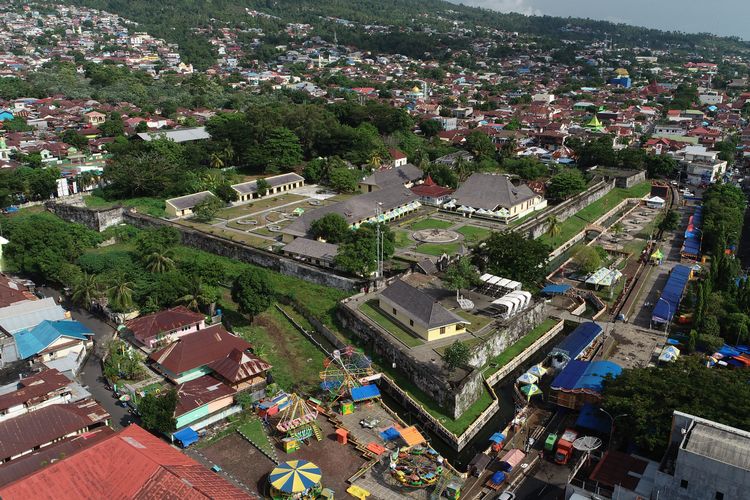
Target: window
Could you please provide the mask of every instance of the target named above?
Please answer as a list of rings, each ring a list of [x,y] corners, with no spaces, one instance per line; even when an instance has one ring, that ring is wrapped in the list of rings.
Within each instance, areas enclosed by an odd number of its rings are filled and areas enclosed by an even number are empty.
[[[392,308],[392,313],[394,316],[397,315],[397,311],[396,308]]]
[[[441,327],[440,329],[440,333],[441,335],[446,333],[446,327]]]
[[[717,491],[715,494],[715,500],[723,500],[724,498],[724,494],[721,492]]]
[[[688,488],[688,481],[683,479],[682,481],[681,479],[680,486],[681,488],[686,489]]]
[[[414,325],[414,321],[410,319],[409,322],[409,324],[412,328]]]

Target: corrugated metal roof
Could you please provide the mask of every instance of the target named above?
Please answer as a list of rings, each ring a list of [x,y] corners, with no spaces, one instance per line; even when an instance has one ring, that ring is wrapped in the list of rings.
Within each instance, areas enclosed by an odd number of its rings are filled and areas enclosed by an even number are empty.
[[[35,327],[31,329],[23,330],[13,334],[16,344],[20,359],[25,359],[35,355],[45,349],[56,340],[61,337],[65,337],[86,341],[89,335],[93,335],[92,331],[82,324],[76,321],[69,321],[65,320],[57,321],[53,321],[45,320]]]
[[[728,427],[713,425],[698,420],[685,439],[684,447],[687,451],[746,470],[750,472],[750,438],[747,433]]]
[[[50,297],[39,300],[30,300],[17,303],[4,308],[0,309],[0,326],[6,331],[11,334],[26,329],[32,328],[38,325],[43,321],[47,320],[54,321],[63,320],[65,317],[65,311],[61,306],[57,304],[53,298]]]
[[[211,138],[210,134],[206,131],[205,127],[196,127],[194,128],[186,128],[182,129],[166,130],[155,132],[146,132],[138,133],[137,136],[141,139],[148,142],[160,139],[167,139],[178,143],[183,142],[207,139]]]
[[[456,323],[468,323],[466,320],[448,310],[432,297],[421,290],[410,285],[400,279],[395,281],[382,292],[381,295],[392,302],[398,305],[408,312],[412,319],[429,329],[440,327]]]

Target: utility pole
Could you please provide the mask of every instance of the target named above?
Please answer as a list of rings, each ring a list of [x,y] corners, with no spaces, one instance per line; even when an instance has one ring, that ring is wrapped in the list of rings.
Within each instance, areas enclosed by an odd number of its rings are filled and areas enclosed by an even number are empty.
[[[382,213],[382,203],[378,202],[376,208],[376,253],[377,265],[376,278],[379,279],[383,277],[383,258],[384,254],[383,249],[383,236],[381,230],[381,224],[380,217]]]

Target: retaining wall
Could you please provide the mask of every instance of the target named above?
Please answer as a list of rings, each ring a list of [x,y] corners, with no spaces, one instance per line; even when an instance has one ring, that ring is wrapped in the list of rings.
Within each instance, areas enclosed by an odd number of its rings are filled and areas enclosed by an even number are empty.
[[[119,206],[107,209],[94,209],[85,207],[81,198],[74,198],[63,202],[55,200],[46,202],[45,207],[63,220],[70,222],[79,223],[99,232],[103,231],[109,227],[123,223],[124,213],[124,209]]]

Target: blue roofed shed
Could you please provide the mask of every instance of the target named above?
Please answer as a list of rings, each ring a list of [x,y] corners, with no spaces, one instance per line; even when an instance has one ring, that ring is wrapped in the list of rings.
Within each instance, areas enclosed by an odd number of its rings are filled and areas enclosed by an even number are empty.
[[[591,346],[600,336],[603,330],[601,326],[592,322],[586,322],[581,324],[550,352],[550,356],[555,356],[560,355],[569,360],[575,360]]]
[[[547,295],[561,295],[567,292],[571,287],[571,285],[563,284],[551,284],[544,287],[541,291],[542,294]]]
[[[577,360],[571,360],[555,378],[550,387],[551,391],[549,401],[560,406],[573,409],[581,408],[585,403],[596,403],[600,402],[604,379],[609,376],[616,377],[621,374],[622,368],[615,363],[608,361],[593,361],[589,362]]]
[[[76,321],[61,320],[57,321],[45,320],[33,328],[20,331],[13,334],[20,359],[24,359],[44,353],[44,361],[67,355],[71,350],[76,350],[77,345],[79,351],[94,333],[84,325]]]
[[[358,402],[379,398],[381,394],[377,386],[373,384],[359,387],[352,388],[350,392],[351,392],[352,400]]]

